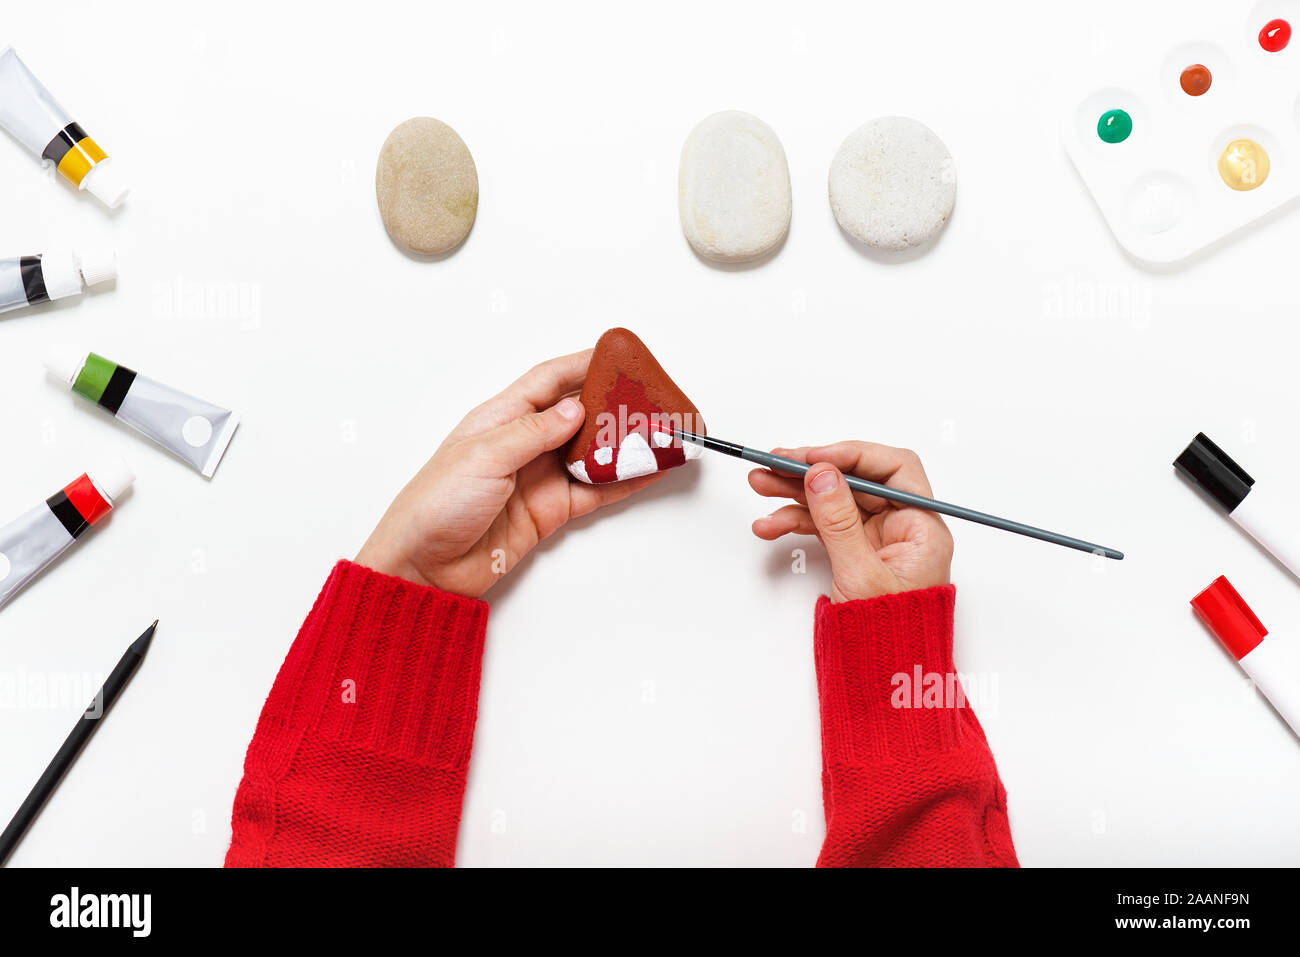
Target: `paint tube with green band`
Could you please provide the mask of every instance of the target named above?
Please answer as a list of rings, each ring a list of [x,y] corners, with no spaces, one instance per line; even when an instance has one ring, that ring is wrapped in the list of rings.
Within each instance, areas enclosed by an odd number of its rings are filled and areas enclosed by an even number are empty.
[[[95,403],[188,463],[206,477],[212,477],[238,425],[238,416],[230,410],[212,404],[140,375],[134,371],[94,353],[52,357],[45,362],[50,373],[70,386],[74,392]]]
[[[117,169],[100,147],[63,108],[27,67],[12,47],[4,47],[0,52],[0,125],[37,157],[53,164],[57,171],[77,189],[89,192],[110,208],[116,208],[130,191],[119,177]]]

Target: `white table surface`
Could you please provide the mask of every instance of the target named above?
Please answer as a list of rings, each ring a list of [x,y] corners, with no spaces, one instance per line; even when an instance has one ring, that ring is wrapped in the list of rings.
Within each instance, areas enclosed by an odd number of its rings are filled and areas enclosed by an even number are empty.
[[[115,216],[51,178],[12,140],[0,137],[0,248],[8,256],[91,240],[116,244],[121,268],[114,289],[0,318],[0,511],[8,522],[110,452],[127,456],[140,478],[119,511],[0,615],[0,670],[12,689],[0,712],[0,815],[17,806],[127,642],[156,616],[162,620],[149,660],[13,858],[14,865],[219,865],[245,749],[277,667],[334,560],[352,556],[394,494],[465,410],[540,359],[587,346],[612,324],[637,330],[722,436],[759,446],[864,437],[919,450],[938,496],[1124,549],[1120,564],[968,525],[956,525],[957,667],[973,676],[979,712],[1009,792],[1014,839],[1024,865],[1300,864],[1300,745],[1189,611],[1188,599],[1225,572],[1281,640],[1300,641],[1298,585],[1176,478],[1169,462],[1202,429],[1276,484],[1296,479],[1297,216],[1281,217],[1182,269],[1150,272],[1118,249],[1064,154],[1057,130],[1068,84],[1097,71],[1101,56],[1151,56],[1235,19],[1227,5],[1096,0],[1086,4],[661,4],[633,12],[610,6],[371,4],[340,10],[263,3],[11,6],[6,36],[89,133],[131,170],[135,192]],[[748,524],[772,506],[749,492],[741,464],[712,456],[635,501],[550,541],[495,592],[458,863],[811,865],[823,836],[811,614],[828,569],[813,540],[757,541]],[[757,113],[781,135],[791,166],[795,218],[784,249],[757,269],[716,269],[695,258],[679,230],[675,179],[681,141],[703,115],[733,107]],[[887,113],[919,117],[950,146],[960,178],[956,214],[937,244],[902,263],[866,255],[839,232],[826,201],[826,171],[839,142],[861,122]],[[406,257],[386,237],[374,203],[373,165],[388,130],[411,115],[436,115],[463,135],[479,168],[481,198],[475,230],[460,251],[436,263]],[[40,359],[58,345],[84,347],[242,412],[245,420],[211,483],[45,379]],[[808,548],[807,574],[791,573],[791,549]]]

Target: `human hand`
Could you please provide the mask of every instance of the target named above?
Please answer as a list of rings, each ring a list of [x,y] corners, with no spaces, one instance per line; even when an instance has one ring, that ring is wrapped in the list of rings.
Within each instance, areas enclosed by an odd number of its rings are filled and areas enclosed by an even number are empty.
[[[774,454],[814,465],[802,478],[761,468],[749,472],[750,485],[762,496],[795,500],[753,523],[754,534],[763,540],[775,540],[787,534],[817,535],[828,552],[832,570],[831,601],[840,602],[923,588],[949,583],[953,538],[939,514],[850,490],[842,475],[851,474],[894,488],[929,497],[933,494],[919,458],[913,452],[877,444],[853,441],[824,446],[773,450]]]
[[[356,563],[415,583],[478,599],[540,542],[570,520],[625,497],[661,478],[662,472],[613,484],[591,485],[571,481],[558,449],[580,430],[586,411],[573,393],[580,391],[592,353],[591,349],[541,363],[495,397],[471,411],[396,498],[356,558]]]

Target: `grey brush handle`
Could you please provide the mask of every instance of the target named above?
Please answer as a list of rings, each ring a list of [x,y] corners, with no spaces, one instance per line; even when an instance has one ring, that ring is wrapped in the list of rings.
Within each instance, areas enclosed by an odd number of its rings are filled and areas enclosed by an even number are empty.
[[[1120,560],[1124,557],[1122,552],[1068,536],[963,507],[892,488],[854,476],[845,475],[846,483],[854,490],[903,504],[920,508],[1078,550],[1102,555],[1111,559]],[[809,471],[810,465],[798,461],[741,446],[739,457],[767,468],[801,476]]]

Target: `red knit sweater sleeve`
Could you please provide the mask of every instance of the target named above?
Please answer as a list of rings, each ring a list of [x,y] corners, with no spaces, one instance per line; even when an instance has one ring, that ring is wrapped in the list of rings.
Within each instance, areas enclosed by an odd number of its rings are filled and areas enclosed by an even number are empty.
[[[832,605],[824,596],[816,608],[815,653],[822,730],[823,792],[828,833],[817,866],[1018,866],[1008,823],[1006,794],[981,727],[963,694],[952,663],[954,586],[945,586]]]
[[[336,565],[281,666],[248,749],[232,815],[233,835],[226,866],[452,866],[476,714],[487,604],[409,583],[342,560]]]

